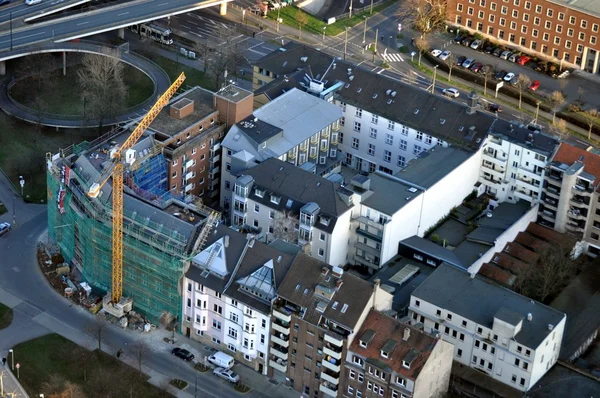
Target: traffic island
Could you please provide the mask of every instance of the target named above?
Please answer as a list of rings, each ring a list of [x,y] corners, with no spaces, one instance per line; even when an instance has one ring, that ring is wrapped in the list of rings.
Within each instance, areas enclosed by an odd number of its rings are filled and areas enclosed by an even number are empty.
[[[189,384],[185,381],[178,379],[173,379],[168,383],[171,385],[180,390],[184,390],[188,385]]]
[[[12,323],[13,317],[13,313],[12,309],[8,307],[1,303],[0,304],[0,330],[7,328]]]
[[[204,373],[211,369],[210,367],[203,364],[199,362],[194,365],[194,369],[195,369],[200,372]]]
[[[244,394],[249,392],[251,389],[251,388],[244,384],[239,382],[235,384],[234,388],[236,391]]]
[[[148,377],[144,374],[108,354],[97,350],[91,351],[85,349],[57,334],[51,334],[13,346],[15,364],[19,363],[19,380],[26,392],[32,397],[42,394],[46,396],[67,396],[93,398],[110,397],[150,397],[155,398],[171,396],[167,391],[147,383]]]

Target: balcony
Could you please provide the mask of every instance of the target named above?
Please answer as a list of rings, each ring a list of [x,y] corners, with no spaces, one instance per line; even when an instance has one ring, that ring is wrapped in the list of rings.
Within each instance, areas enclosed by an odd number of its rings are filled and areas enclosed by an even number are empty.
[[[501,190],[503,186],[504,185],[508,184],[508,181],[498,179],[490,178],[492,177],[483,176],[484,184],[495,188],[499,190]]]
[[[494,156],[493,152],[489,152],[485,151],[483,153],[483,160],[494,164],[498,166],[505,167],[507,163],[508,157],[499,155]]]
[[[281,347],[288,348],[289,346],[289,337],[285,335],[281,334],[279,336],[273,335],[271,335],[271,341],[281,346]]]
[[[579,195],[575,195],[571,198],[570,203],[571,205],[581,208],[588,208],[589,206],[589,200],[584,200],[586,199],[582,196]]]
[[[341,347],[343,346],[343,341],[344,343],[343,337],[339,336],[334,336],[329,334],[325,334],[324,336],[324,340],[329,343],[333,344],[334,346]]]
[[[287,361],[286,361],[279,359],[275,359],[277,360],[270,359],[269,362],[269,366],[281,372],[286,373],[287,369]]]
[[[546,174],[545,177],[547,180],[562,181],[562,173],[560,173],[554,170],[550,169]]]
[[[382,241],[383,235],[383,231],[378,229],[373,230],[373,228],[371,229],[370,230],[368,226],[363,229],[360,225],[355,229],[358,234],[374,240],[381,243]]]
[[[577,209],[571,209],[568,211],[568,215],[570,219],[576,220],[580,220],[584,221],[587,219],[586,215]]]
[[[330,356],[338,360],[340,360],[342,356],[341,348],[338,348],[339,352],[338,351],[334,351],[333,347],[335,346],[331,345],[331,348],[327,347],[324,347],[323,350],[323,354],[327,356]]]
[[[587,197],[590,197],[593,190],[594,189],[590,187],[586,187],[582,185],[574,185],[572,189],[575,192],[579,195]]]
[[[289,322],[285,322],[280,320],[276,318],[271,324],[272,328],[276,331],[285,335],[289,335],[290,331],[290,326]]]
[[[339,385],[340,378],[339,373],[331,372],[326,369],[324,369],[321,373],[321,380],[325,381],[335,386]]]
[[[517,186],[521,186],[527,189],[532,189],[538,191],[539,191],[540,187],[539,181],[537,185],[535,184],[533,179],[525,177],[519,177],[517,178],[516,182]]]
[[[319,390],[325,394],[332,397],[337,397],[338,393],[337,394],[338,387],[325,382],[320,385]]]
[[[377,261],[373,258],[368,258],[356,255],[354,255],[353,258],[355,263],[358,264],[377,270],[380,268],[380,265],[378,261]]]
[[[357,221],[360,223],[364,224],[369,227],[372,227],[378,230],[383,230],[386,224],[388,224],[391,220],[392,219],[388,219],[383,222],[380,222],[384,220],[379,221],[370,219],[369,217],[368,217],[360,215],[356,216],[353,216],[352,219],[353,221]]]
[[[272,312],[275,318],[283,321],[289,323],[291,320],[291,312],[290,312],[286,309],[282,307],[275,307]]]
[[[482,166],[484,171],[485,172],[491,175],[491,176],[501,180],[505,178],[505,174],[506,172],[504,168],[505,167],[495,165],[490,163],[489,165],[486,161],[482,162]]]
[[[495,150],[501,153],[505,153],[504,152],[502,148],[502,140],[494,137],[494,138],[489,139],[487,143],[487,147],[493,150]]]
[[[554,222],[556,217],[555,214],[547,210],[544,210],[538,213],[543,218],[549,221]]]
[[[325,368],[337,373],[341,372],[340,371],[340,362],[339,360],[331,359],[328,361],[324,359],[323,358],[322,364],[323,368]]]
[[[543,202],[545,207],[547,207],[551,208],[555,210],[557,209],[558,201],[554,199],[547,197],[543,200]]]
[[[533,178],[538,179],[542,176],[542,169],[538,168],[537,171],[535,171],[524,166],[519,166],[518,168],[520,173],[529,178]]]
[[[534,200],[530,192],[531,191],[527,191],[520,189],[522,190],[517,190],[514,192],[515,196],[521,199],[531,202]]]
[[[572,232],[584,232],[584,228],[582,228],[579,224],[575,224],[571,222],[568,222],[565,227],[566,227],[566,229]]]
[[[546,195],[547,195],[553,198],[558,199],[560,198],[560,190],[552,186],[548,185],[545,190]]]
[[[282,360],[287,361],[288,357],[288,353],[287,350],[281,347],[277,346],[272,346],[270,349],[270,353],[278,358]]]

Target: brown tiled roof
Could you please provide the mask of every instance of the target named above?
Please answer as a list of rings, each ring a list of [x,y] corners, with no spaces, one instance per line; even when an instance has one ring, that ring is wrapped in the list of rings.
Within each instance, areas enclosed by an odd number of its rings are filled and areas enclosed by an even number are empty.
[[[523,246],[518,243],[512,242],[508,242],[503,251],[510,254],[511,256],[523,261],[523,262],[531,264],[536,264],[540,256],[540,255],[534,252],[529,250]]]
[[[552,244],[541,239],[535,236],[525,232],[520,232],[513,241],[519,243],[527,248],[532,250],[539,254],[545,251],[550,248]]]
[[[496,265],[512,273],[513,274],[517,275],[525,268],[535,264],[536,263],[526,263],[504,252],[495,254],[491,261]]]
[[[484,263],[480,269],[478,273],[498,283],[508,286],[512,286],[517,277],[508,272],[501,269],[493,264],[488,263]]]
[[[540,238],[553,244],[557,244],[566,247],[572,248],[575,243],[575,239],[565,234],[556,231],[538,224],[531,222],[525,231]]]
[[[562,143],[552,160],[556,162],[560,162],[569,165],[569,166],[583,157],[584,170],[596,177],[594,183],[597,184],[600,179],[600,156],[587,150],[575,147],[566,143]]]
[[[438,340],[411,326],[405,324],[376,310],[371,310],[357,335],[350,347],[349,350],[363,357],[374,359],[385,364],[391,368],[397,373],[413,380],[417,378],[421,370],[427,361]],[[361,347],[359,341],[362,334],[369,329],[373,330],[375,334],[372,340],[366,348]],[[395,340],[397,343],[387,359],[381,356],[381,348],[390,340]],[[411,363],[410,370],[402,366],[402,360],[412,351],[419,354],[416,357]],[[410,335],[407,341],[403,340],[405,328],[410,330]]]

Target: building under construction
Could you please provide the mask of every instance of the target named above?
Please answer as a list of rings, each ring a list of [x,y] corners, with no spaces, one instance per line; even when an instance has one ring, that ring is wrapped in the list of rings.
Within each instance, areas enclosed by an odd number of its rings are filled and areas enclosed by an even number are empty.
[[[175,185],[173,181],[178,161],[172,150],[187,143],[186,150],[197,152],[190,145],[201,147],[206,139],[206,151],[213,155],[220,142],[221,133],[228,123],[219,119],[219,112],[206,106],[206,112],[210,112],[209,127],[191,130],[184,125],[196,126],[207,117],[194,112],[194,102],[185,96],[199,96],[196,88],[175,98],[163,111],[163,120],[150,128],[132,149],[125,154],[126,171],[124,176],[123,223],[123,295],[132,299],[135,310],[142,313],[152,322],[158,322],[163,315],[178,316],[181,312],[180,282],[190,258],[203,248],[204,226],[215,221],[210,216],[212,209],[202,204],[202,199],[185,189],[185,178],[201,174],[192,171],[197,162],[180,159],[178,164],[187,169],[176,173],[183,176],[184,181]],[[81,273],[81,278],[102,294],[111,289],[112,256],[111,247],[112,220],[111,201],[111,181],[105,183],[96,199],[88,195],[91,185],[96,182],[110,162],[110,153],[124,142],[130,134],[130,129],[116,129],[92,143],[85,142],[47,157],[48,211],[48,237],[58,244],[65,260]],[[170,115],[176,119],[177,129],[166,143],[160,132],[167,124],[164,119]],[[182,100],[186,101],[188,122],[172,108],[180,107]]]

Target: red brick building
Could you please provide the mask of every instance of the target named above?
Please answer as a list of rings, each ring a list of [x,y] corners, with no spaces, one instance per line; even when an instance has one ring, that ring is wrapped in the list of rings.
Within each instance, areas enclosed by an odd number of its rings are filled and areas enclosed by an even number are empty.
[[[580,68],[593,73],[598,73],[600,66],[600,1],[590,0],[576,1],[562,0],[448,0],[447,9],[447,21],[451,25],[466,29],[473,33],[480,33],[485,37],[514,49],[542,57],[565,66]]]

